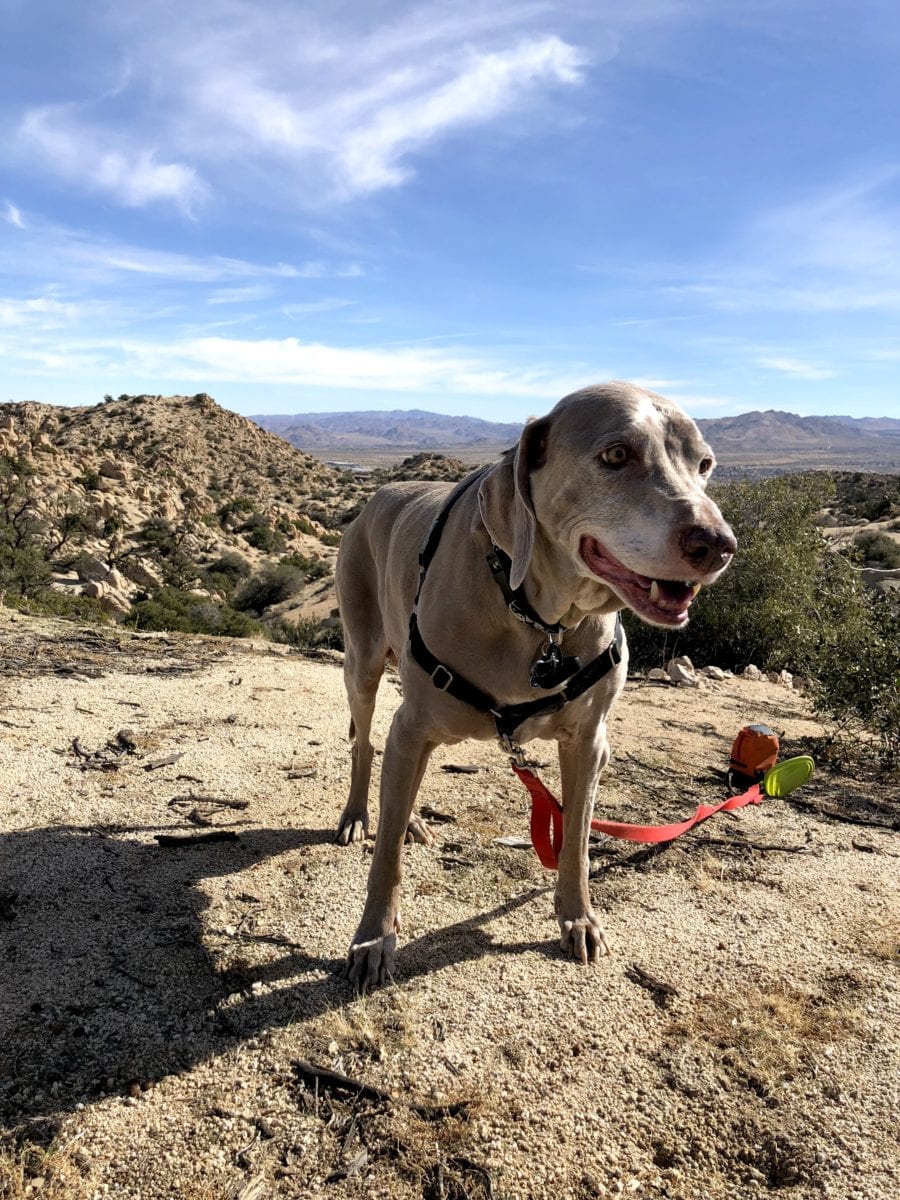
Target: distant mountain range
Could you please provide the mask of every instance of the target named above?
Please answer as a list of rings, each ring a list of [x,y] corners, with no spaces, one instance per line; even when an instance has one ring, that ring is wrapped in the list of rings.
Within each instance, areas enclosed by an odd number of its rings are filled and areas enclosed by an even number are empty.
[[[489,457],[518,440],[521,425],[492,422],[473,417],[444,415],[420,410],[393,410],[340,413],[308,413],[278,416],[255,416],[252,420],[301,449],[318,454],[402,453],[434,450],[463,455],[468,459]],[[892,418],[856,418],[846,415],[803,417],[785,412],[770,410],[696,422],[723,463],[762,461],[785,462],[804,456],[824,464],[900,468],[900,420]]]
[[[487,455],[498,447],[513,444],[518,438],[522,428],[520,423],[503,424],[466,416],[448,416],[415,409],[401,410],[254,416],[250,418],[263,428],[279,435],[296,447],[312,451],[367,450],[403,451],[442,450],[452,451],[460,449],[483,450]]]

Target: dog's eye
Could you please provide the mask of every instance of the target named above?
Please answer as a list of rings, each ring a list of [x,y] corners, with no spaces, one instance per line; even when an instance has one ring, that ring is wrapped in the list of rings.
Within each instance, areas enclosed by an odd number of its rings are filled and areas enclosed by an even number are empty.
[[[616,468],[621,468],[628,462],[630,455],[628,447],[622,444],[614,444],[601,452],[599,456],[602,462],[611,467]]]
[[[707,457],[700,461],[698,469],[701,475],[709,474],[713,467],[713,460],[711,457]]]

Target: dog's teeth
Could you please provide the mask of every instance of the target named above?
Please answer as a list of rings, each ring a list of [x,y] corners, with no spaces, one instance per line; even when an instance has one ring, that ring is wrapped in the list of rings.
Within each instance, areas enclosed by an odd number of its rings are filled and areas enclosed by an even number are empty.
[[[649,590],[649,598],[652,604],[658,600],[660,590],[657,581],[653,580],[651,583]]]
[[[696,583],[691,586],[691,590],[694,597],[697,595],[701,589],[702,585],[701,583]]]

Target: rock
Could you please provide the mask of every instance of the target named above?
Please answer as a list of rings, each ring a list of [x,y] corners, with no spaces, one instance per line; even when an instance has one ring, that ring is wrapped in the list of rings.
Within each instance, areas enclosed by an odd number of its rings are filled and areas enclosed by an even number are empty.
[[[743,671],[743,678],[755,681],[760,681],[763,677],[763,675],[759,668],[753,664],[749,664]]]
[[[118,592],[127,593],[129,585],[128,581],[121,571],[116,568],[110,568],[106,581],[111,588]]]
[[[793,675],[785,669],[783,669],[778,676],[781,685],[788,688],[793,688]]]
[[[123,571],[127,579],[139,587],[148,591],[156,591],[162,587],[162,579],[153,566],[144,559],[129,559],[123,565]]]
[[[669,673],[661,668],[652,668],[648,673],[648,679],[653,680],[660,680],[669,681]]]
[[[83,585],[82,594],[88,598],[100,600],[105,597],[109,590],[108,586],[103,580],[90,580]]]
[[[110,568],[97,557],[84,551],[77,559],[75,566],[79,579],[85,582],[106,581]]]
[[[715,666],[708,666],[703,668],[701,673],[711,679],[720,681],[726,679],[726,674],[724,670]]]
[[[128,478],[128,472],[125,466],[110,458],[105,458],[99,464],[97,469],[100,475],[104,478],[121,482],[125,482]]]
[[[779,674],[773,671],[774,672],[768,672],[765,676],[769,683],[777,686],[781,684],[781,680]]]
[[[684,666],[675,659],[670,663],[669,670],[669,678],[675,683],[682,686],[690,686],[695,687],[699,685],[699,678],[695,673]]]
[[[670,672],[674,664],[682,667],[688,671],[693,673],[695,669],[691,660],[686,654],[672,658],[666,665],[666,670]]]
[[[111,589],[107,589],[106,593],[99,599],[100,607],[114,616],[122,616],[128,613],[131,609],[131,604],[129,599],[121,593]],[[100,584],[101,587],[106,585]]]

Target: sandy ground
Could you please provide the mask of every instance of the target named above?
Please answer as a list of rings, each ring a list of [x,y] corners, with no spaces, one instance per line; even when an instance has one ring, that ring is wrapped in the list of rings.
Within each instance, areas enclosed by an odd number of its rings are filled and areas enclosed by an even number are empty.
[[[0,608],[0,830],[0,1114],[4,1127],[0,1196],[115,1197],[257,1200],[262,1197],[672,1197],[827,1197],[868,1200],[900,1195],[897,1125],[900,1044],[897,793],[823,769],[793,802],[775,800],[711,822],[658,855],[607,842],[594,848],[592,892],[614,950],[598,969],[565,962],[557,948],[551,878],[529,850],[498,846],[493,839],[527,833],[527,799],[496,746],[473,743],[436,753],[419,800],[441,815],[434,848],[406,848],[402,939],[394,985],[356,1001],[338,973],[361,910],[371,844],[342,849],[331,841],[349,779],[347,723],[338,664],[305,659],[283,647],[101,630],[17,617]],[[614,755],[597,808],[610,819],[669,821],[724,793],[716,775],[741,724],[763,719],[784,733],[785,753],[818,752],[822,730],[793,691],[730,679],[693,692],[631,681],[611,727]],[[305,1060],[391,1095],[339,1093],[302,1075]],[[382,743],[399,694],[396,678],[383,684],[375,731]],[[237,840],[159,845],[157,834],[193,834],[230,830]],[[852,817],[853,823],[808,811],[810,804]]]

